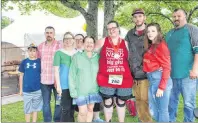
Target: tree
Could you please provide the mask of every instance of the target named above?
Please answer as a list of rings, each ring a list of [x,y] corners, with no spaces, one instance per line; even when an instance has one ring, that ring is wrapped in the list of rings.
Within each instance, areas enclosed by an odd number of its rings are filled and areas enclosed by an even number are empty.
[[[86,21],[87,25],[87,35],[89,35],[94,36],[97,40],[98,36],[98,14],[99,0],[88,0],[88,9],[86,12],[81,5],[80,7],[80,2],[78,1],[70,2],[66,0],[61,0],[61,3],[67,7],[71,8],[80,12],[84,17]],[[115,11],[117,10],[119,6],[123,4],[123,2],[121,1],[108,0],[104,0],[104,18],[103,33],[103,37],[107,35],[107,30],[106,26],[109,21],[113,20],[115,15]]]
[[[88,7],[87,11],[80,5],[80,1],[68,2],[70,1],[65,0],[61,0],[61,3],[65,6],[69,8],[71,8],[80,12],[84,17],[86,21],[87,25],[87,30],[86,28],[87,34],[88,35],[90,35],[96,38],[97,38],[98,32],[98,17],[97,19],[98,12],[98,8],[99,0],[88,0]]]
[[[105,0],[104,3],[104,20],[103,33],[103,37],[107,36],[107,26],[106,26],[108,22],[114,19],[115,15],[115,13],[119,7],[123,5],[125,3],[122,1],[117,1],[109,0]]]
[[[117,9],[122,3],[122,1],[107,0],[103,1],[97,0],[91,0],[83,1],[83,2],[79,0],[67,0],[53,1],[41,0],[37,3],[32,3],[29,1],[13,1],[14,3],[18,5],[20,10],[21,10],[22,14],[30,14],[31,10],[40,9],[44,9],[56,15],[63,17],[73,17],[66,13],[70,13],[72,10],[72,15],[78,15],[78,13],[81,13],[84,17],[86,21],[87,25],[87,30],[86,28],[87,35],[90,35],[96,38],[97,40],[98,36],[98,9],[100,6],[104,6],[104,21],[103,32],[103,36],[106,36],[107,32],[106,25],[111,19],[112,21],[115,15],[115,12]],[[9,0],[3,0],[3,8],[6,8],[6,2]],[[87,4],[88,8],[86,10],[86,6]]]
[[[18,5],[23,14],[29,13],[32,10],[38,9],[42,10],[43,9],[48,11],[58,16],[65,17],[73,17],[79,14],[83,15],[86,21],[87,25],[87,35],[91,35],[95,37],[97,40],[98,32],[98,23],[101,19],[100,17],[98,21],[98,10],[100,7],[104,9],[104,19],[103,32],[103,36],[106,36],[107,32],[106,26],[109,21],[114,19],[118,21],[121,26],[123,26],[128,29],[132,28],[134,25],[131,21],[131,13],[133,9],[138,8],[142,8],[146,11],[147,19],[147,23],[153,22],[157,22],[161,25],[163,33],[164,32],[166,32],[174,26],[171,18],[172,14],[172,11],[176,8],[184,8],[187,10],[188,14],[188,19],[187,19],[189,23],[198,24],[194,23],[193,19],[198,16],[198,2],[196,1],[164,1],[160,0],[154,1],[127,1],[105,0],[104,1],[98,0],[88,0],[84,1],[76,0],[59,0],[55,1],[39,0],[39,2],[33,3],[29,1],[13,1],[14,3]],[[6,4],[8,0],[2,0],[2,8],[4,8],[8,9],[13,7],[7,6],[6,8]],[[166,12],[162,11],[166,10]]]
[[[133,9],[138,8],[142,8],[145,10],[147,18],[147,23],[154,22],[158,22],[161,26],[163,33],[165,33],[169,30],[174,27],[174,25],[172,19],[172,13],[174,9],[179,8],[183,8],[187,11],[188,15],[187,19],[189,23],[194,23],[192,24],[198,25],[198,23],[194,21],[193,20],[198,17],[198,2],[196,1],[167,1],[169,2],[165,1],[133,1],[133,4],[131,4],[131,2],[128,3],[119,8],[115,17],[115,20],[118,20],[119,23],[126,28],[129,29],[133,27],[134,27],[134,23],[132,23],[131,14]]]
[[[2,29],[6,27],[12,23],[13,21],[13,20],[5,16],[3,16],[1,22],[1,29]]]

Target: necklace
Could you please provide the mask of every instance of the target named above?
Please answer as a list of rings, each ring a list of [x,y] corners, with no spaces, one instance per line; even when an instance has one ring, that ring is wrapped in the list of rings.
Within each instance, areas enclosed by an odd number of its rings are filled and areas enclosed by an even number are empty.
[[[119,37],[117,45],[114,45],[112,40],[109,36],[109,39],[110,43],[113,48],[114,52],[114,57],[115,59],[119,59],[120,57],[119,53],[118,52],[121,42],[121,39]]]

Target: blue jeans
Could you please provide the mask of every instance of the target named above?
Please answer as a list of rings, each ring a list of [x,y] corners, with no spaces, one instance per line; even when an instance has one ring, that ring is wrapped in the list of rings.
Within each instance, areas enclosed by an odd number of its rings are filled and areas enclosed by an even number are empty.
[[[178,106],[179,100],[179,98],[180,92],[183,98],[184,106],[184,122],[193,122],[194,120],[193,109],[195,108],[196,104],[196,88],[197,80],[195,79],[190,79],[188,76],[187,78],[177,79],[173,79],[173,88],[171,92],[171,95],[169,105],[169,110],[170,122],[175,122],[176,120]]]
[[[54,94],[54,99],[56,99],[57,93],[55,88],[54,85],[47,85],[41,84],[41,88],[43,100],[43,114],[44,122],[51,122],[52,120],[52,116],[50,104],[51,98],[52,89]],[[61,107],[60,105],[56,105],[56,102],[55,104],[54,117],[54,121],[56,122],[60,122],[61,111]]]
[[[197,83],[196,88],[198,92],[198,80],[197,78]]]
[[[166,87],[164,91],[163,92],[163,96],[161,97],[156,97],[156,93],[158,89],[161,80],[162,74],[162,72],[158,70],[156,70],[156,71],[148,73],[147,74],[148,79],[150,84],[149,87],[148,97],[150,110],[152,117],[158,122],[169,122],[169,117],[168,108],[170,95],[172,87],[172,79],[170,78],[168,79]]]

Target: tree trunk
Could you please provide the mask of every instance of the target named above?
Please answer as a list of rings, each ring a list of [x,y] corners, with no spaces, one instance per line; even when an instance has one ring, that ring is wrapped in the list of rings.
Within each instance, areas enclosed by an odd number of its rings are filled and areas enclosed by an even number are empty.
[[[60,0],[61,3],[67,7],[71,8],[78,11],[83,15],[85,19],[87,24],[87,28],[86,31],[88,36],[93,36],[97,41],[98,37],[98,28],[97,24],[98,20],[98,8],[99,0],[88,0],[88,8],[87,12],[80,4],[80,2],[81,1],[77,0],[73,2],[71,2],[67,0]]]
[[[89,7],[87,13],[87,14],[88,15],[84,16],[87,24],[87,28],[86,31],[88,36],[93,36],[97,41],[98,37],[98,6],[99,0],[90,0],[88,1]]]
[[[105,0],[104,3],[104,18],[103,33],[103,37],[106,37],[107,35],[107,23],[112,20],[113,20],[115,15],[114,0]]]

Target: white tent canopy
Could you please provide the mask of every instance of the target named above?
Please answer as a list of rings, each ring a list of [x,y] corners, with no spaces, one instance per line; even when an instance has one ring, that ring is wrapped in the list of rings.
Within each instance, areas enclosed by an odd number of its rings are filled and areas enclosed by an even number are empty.
[[[37,44],[38,44],[44,41],[45,39],[44,35],[44,31],[45,27],[49,26],[53,26],[55,28],[56,36],[55,35],[56,40],[62,40],[63,34],[67,31],[69,31],[75,34],[80,33],[84,34],[85,36],[86,32],[83,29],[83,25],[86,23],[84,17],[81,15],[77,17],[73,18],[63,18],[56,16],[52,15],[47,15],[43,14],[43,15],[22,16],[18,17],[12,24],[2,30],[2,41],[6,42],[11,43],[19,47],[29,45],[29,43],[33,42]],[[103,25],[104,15],[102,11],[99,11],[98,18],[98,27],[99,37],[102,37]],[[121,36],[123,37],[126,35],[127,31],[126,29],[122,28],[121,29]]]
[[[21,16],[12,23],[14,24],[9,25],[9,26],[2,30],[2,41],[8,42],[16,45],[17,46],[24,46],[24,35],[28,36],[27,35],[31,34],[35,35],[34,40],[43,40],[44,42],[44,31],[45,27],[49,26],[53,26],[55,29],[56,34],[57,38],[60,38],[66,31],[70,31],[73,33],[81,33],[85,34],[85,30],[84,32],[81,26],[82,26],[84,22],[83,21],[79,21],[77,20],[82,20],[80,16],[75,18],[69,19],[62,18],[55,16]]]

